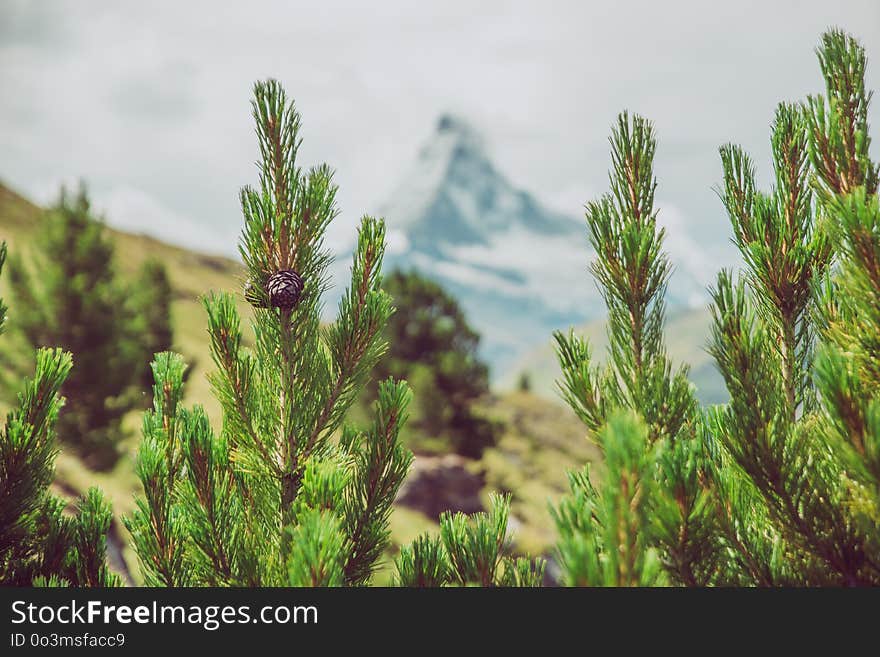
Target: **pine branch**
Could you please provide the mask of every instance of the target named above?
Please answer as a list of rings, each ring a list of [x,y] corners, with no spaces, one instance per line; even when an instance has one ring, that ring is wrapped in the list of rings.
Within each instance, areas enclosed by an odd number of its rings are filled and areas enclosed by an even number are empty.
[[[182,455],[181,444],[177,437],[181,424],[181,417],[178,409],[183,393],[183,374],[186,367],[181,356],[168,352],[157,355],[152,367],[155,381],[153,410],[143,414],[143,436],[136,463],[136,472],[144,488],[144,497],[136,499],[136,511],[124,521],[131,534],[148,585],[175,586],[187,585],[190,575],[185,567],[186,527],[174,499],[174,491],[181,476]]]
[[[367,583],[387,542],[389,510],[412,457],[398,439],[410,393],[404,383],[383,386],[372,429],[360,434],[346,429],[338,446],[331,440],[385,346],[380,336],[391,311],[390,299],[380,289],[385,230],[382,220],[363,218],[352,270],[352,285],[341,302],[338,320],[326,330],[321,330],[321,296],[328,286],[326,271],[332,257],[322,245],[328,224],[337,214],[332,173],[325,165],[302,172],[297,163],[301,117],[276,81],[257,83],[252,104],[260,153],[258,188],[244,187],[240,196],[244,222],[239,248],[249,275],[244,298],[254,306],[254,350],[244,349],[239,315],[231,294],[212,294],[205,299],[212,355],[217,369],[209,378],[223,410],[223,428],[215,434],[201,408],[180,408],[183,362],[178,356],[158,355],[154,411],[146,415],[137,469],[146,493],[128,523],[148,582],[167,585],[334,585]]]
[[[650,532],[653,541],[659,548],[664,566],[674,582],[686,586],[706,586],[714,582],[723,560],[719,552],[717,507],[712,492],[702,427],[688,426],[688,434],[660,444],[657,459],[657,485],[653,502],[654,507]]]
[[[182,432],[188,437],[183,450],[186,467],[186,479],[178,486],[182,510],[186,513],[192,542],[191,558],[195,566],[201,570],[199,580],[214,585],[233,585],[244,581],[241,565],[236,558],[240,547],[237,534],[247,523],[230,464],[228,446],[224,439],[215,437],[203,409],[197,405],[192,412],[183,411],[181,417]]]
[[[556,385],[564,399],[594,436],[599,430],[607,413],[600,389],[600,372],[593,368],[591,347],[587,341],[578,337],[571,330],[567,336],[558,330],[554,335],[557,356],[564,379]]]
[[[456,582],[461,585],[477,585],[483,587],[496,586],[505,551],[508,546],[507,530],[509,511],[509,497],[493,495],[490,500],[490,508],[488,512],[479,512],[469,517],[464,514],[446,512],[440,516],[440,533]]]
[[[866,92],[864,81],[867,60],[863,46],[854,38],[840,30],[830,30],[822,36],[822,43],[816,51],[826,88],[826,96],[812,96],[808,98],[811,160],[818,175],[817,186],[824,201],[836,194],[846,194],[863,185],[870,194],[876,194],[878,185],[878,165],[871,162],[869,154],[871,140],[869,135],[867,118],[872,92]]]
[[[106,563],[106,536],[112,521],[112,509],[98,489],[93,486],[78,502],[73,528],[73,570],[75,577],[71,578],[71,583],[76,586],[103,587],[120,585],[119,578],[110,572]]]
[[[351,483],[346,492],[343,515],[351,547],[345,566],[346,583],[359,585],[367,582],[388,540],[388,520],[393,502],[412,462],[412,454],[399,441],[399,432],[406,419],[406,410],[411,398],[411,392],[406,383],[389,380],[380,385],[374,425],[369,432],[362,434],[347,433],[343,437],[343,447],[354,459],[354,470]]]
[[[215,295],[211,294],[203,299],[208,316],[208,331],[211,338],[212,358],[222,374],[210,374],[209,379],[212,385],[212,391],[221,403],[225,411],[224,420],[230,425],[233,449],[240,446],[257,451],[260,457],[257,461],[259,470],[268,469],[274,477],[281,477],[280,460],[274,450],[275,446],[261,436],[255,427],[258,387],[256,364],[251,356],[242,351],[242,335],[239,316],[232,295],[228,294]]]
[[[106,564],[106,536],[112,517],[111,509],[95,488],[79,501],[75,515],[64,514],[65,503],[48,493],[48,488],[54,478],[54,464],[58,449],[55,432],[58,415],[63,403],[60,392],[72,369],[72,355],[59,349],[37,349],[35,374],[31,381],[26,380],[16,406],[8,414],[0,433],[0,584],[34,586],[40,585],[111,586],[120,584],[118,578],[110,573]],[[0,273],[8,253],[4,241],[0,246]],[[0,298],[0,334],[5,320],[6,306]]]
[[[612,416],[602,430],[601,442],[605,446],[606,472],[600,489],[595,488],[589,480],[589,471],[570,475],[571,496],[566,498],[553,513],[560,537],[558,549],[566,584],[573,586],[648,586],[663,583],[663,574],[656,550],[648,544],[654,485],[651,472],[656,457],[647,446],[647,429],[634,413],[619,413]]]
[[[586,217],[592,244],[598,257],[591,266],[608,308],[609,363],[604,372],[594,368],[589,344],[573,335],[554,334],[563,378],[558,384],[564,398],[608,455],[603,436],[617,435],[607,429],[611,418],[626,410],[637,412],[648,424],[648,443],[642,447],[667,446],[668,459],[660,464],[657,480],[646,484],[658,497],[658,515],[654,527],[618,526],[625,535],[606,538],[596,526],[603,505],[617,496],[638,495],[632,491],[593,490],[584,474],[571,478],[573,496],[555,512],[560,533],[560,551],[568,583],[589,584],[620,582],[630,584],[641,582],[642,566],[656,559],[655,546],[662,549],[663,562],[673,579],[691,584],[710,580],[715,570],[711,553],[701,542],[713,531],[707,496],[698,477],[693,455],[701,451],[690,430],[697,407],[685,366],[674,372],[664,344],[665,292],[671,268],[662,246],[665,232],[657,226],[653,164],[656,142],[652,124],[640,116],[621,115],[610,139],[612,148],[611,193],[587,205]],[[648,531],[637,548],[629,531]],[[635,486],[635,480],[620,473],[622,487]],[[645,576],[650,580],[659,574],[648,565]],[[615,575],[607,570],[609,562],[620,568]],[[621,559],[620,549],[631,555]]]
[[[36,537],[33,524],[44,504],[47,489],[54,477],[54,462],[57,451],[54,432],[54,427],[62,402],[58,393],[72,366],[71,355],[58,349],[42,349],[37,352],[36,372],[32,381],[26,381],[16,408],[8,414],[0,438],[0,581],[5,582],[30,579],[19,572],[30,567],[26,564],[34,554]]]
[[[396,571],[394,583],[397,587],[436,588],[449,584],[452,576],[452,567],[441,538],[421,534],[411,545],[403,546],[395,562]]]
[[[343,556],[348,548],[341,521],[329,511],[312,511],[302,514],[296,527],[291,529],[291,558],[289,568],[289,585],[294,586],[325,587],[338,587],[344,584]]]
[[[329,346],[335,380],[302,452],[307,456],[337,429],[344,415],[362,389],[371,371],[385,351],[386,346],[381,333],[393,310],[390,298],[381,288],[381,269],[385,245],[385,224],[370,217],[364,217],[359,229],[358,244],[352,268],[352,285],[340,301],[339,319],[326,333],[326,341]]]

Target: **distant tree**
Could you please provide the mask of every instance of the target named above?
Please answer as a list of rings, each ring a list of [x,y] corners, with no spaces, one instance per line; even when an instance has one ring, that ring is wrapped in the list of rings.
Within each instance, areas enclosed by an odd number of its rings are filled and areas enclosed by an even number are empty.
[[[141,349],[141,364],[140,385],[147,390],[151,389],[154,383],[152,370],[150,364],[155,354],[170,350],[173,343],[173,331],[171,319],[172,288],[166,267],[159,260],[149,259],[142,266],[131,297],[137,326],[136,331]]]
[[[118,584],[118,578],[109,571],[106,564],[106,536],[112,516],[109,505],[98,490],[93,488],[77,502],[75,514],[64,513],[66,502],[50,494],[48,488],[54,477],[54,462],[57,451],[55,429],[59,408],[64,404],[59,392],[71,369],[71,355],[55,347],[37,350],[35,376],[23,384],[16,405],[8,414],[4,425],[0,426],[0,585],[47,585],[108,586]],[[6,307],[0,298],[0,334],[4,329]],[[0,243],[0,272],[6,258],[6,243]]]
[[[457,301],[437,283],[413,271],[406,272],[397,270],[385,279],[384,288],[393,299],[397,309],[385,329],[390,351],[375,368],[376,379],[383,380],[389,376],[409,380],[415,392],[416,405],[410,426],[433,441],[440,440],[462,455],[476,457],[497,440],[495,424],[474,411],[474,403],[489,392],[488,366],[477,356],[480,337],[469,325]]]
[[[517,389],[521,392],[530,392],[532,388],[531,377],[529,371],[524,371],[520,374],[517,385]]]
[[[114,266],[114,248],[106,233],[104,225],[94,214],[85,189],[83,185],[74,196],[62,189],[58,202],[48,210],[42,230],[34,245],[30,267],[18,259],[10,262],[10,281],[19,306],[15,322],[33,347],[58,346],[72,353],[74,368],[61,390],[68,402],[58,421],[58,434],[61,440],[77,448],[90,466],[99,468],[111,466],[117,456],[117,444],[122,435],[121,420],[137,401],[132,387],[142,374],[143,352],[134,333],[133,313],[126,290],[117,277]]]

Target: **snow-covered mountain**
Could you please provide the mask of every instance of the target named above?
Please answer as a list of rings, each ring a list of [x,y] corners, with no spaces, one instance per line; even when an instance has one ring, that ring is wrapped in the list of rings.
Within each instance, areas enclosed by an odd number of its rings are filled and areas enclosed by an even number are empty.
[[[444,114],[413,165],[379,213],[386,218],[389,234],[388,267],[414,268],[438,280],[460,300],[472,325],[482,334],[482,351],[492,365],[493,377],[502,375],[523,354],[547,340],[552,331],[583,323],[604,313],[604,306],[588,268],[593,256],[583,219],[574,210],[569,217],[546,208],[528,192],[512,185],[490,160],[480,135],[461,118]],[[677,306],[703,287],[688,272],[676,275],[670,288],[670,303]],[[670,254],[698,252],[688,244],[674,244]]]

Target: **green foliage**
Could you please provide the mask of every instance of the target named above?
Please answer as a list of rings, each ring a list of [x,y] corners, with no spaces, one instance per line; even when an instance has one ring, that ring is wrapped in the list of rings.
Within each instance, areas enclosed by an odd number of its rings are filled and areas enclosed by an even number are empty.
[[[298,517],[298,523],[291,531],[291,552],[298,556],[289,562],[289,582],[290,586],[333,587],[341,586],[345,583],[344,570],[344,551],[348,539],[342,528],[338,517],[333,512],[310,509]]]
[[[433,537],[425,534],[416,538],[411,545],[402,547],[396,561],[395,585],[403,587],[436,588],[448,583],[451,579],[450,565],[442,539],[437,536]]]
[[[731,219],[736,243],[746,263],[749,288],[760,305],[761,314],[769,320],[776,365],[782,369],[783,389],[791,415],[806,404],[805,410],[813,405],[808,377],[812,359],[813,327],[809,317],[812,287],[828,266],[831,254],[827,232],[816,226],[809,180],[807,125],[803,108],[783,103],[778,107],[772,133],[772,142],[776,185],[769,195],[756,191],[754,168],[749,157],[740,148],[730,145],[721,148],[725,182],[721,197]],[[728,283],[719,281],[719,288]],[[725,281],[730,277],[724,272]]]
[[[58,346],[72,353],[76,366],[64,384],[63,393],[68,401],[66,410],[59,418],[57,431],[62,441],[78,448],[89,464],[99,468],[111,467],[118,455],[115,447],[122,436],[121,419],[138,401],[132,386],[138,382],[138,373],[143,371],[143,356],[135,331],[133,310],[128,301],[128,292],[116,275],[113,262],[114,250],[103,225],[93,212],[85,188],[81,187],[74,196],[62,189],[58,202],[47,212],[43,230],[33,247],[31,266],[26,267],[21,259],[11,260],[10,281],[17,302],[16,325],[33,347]]]
[[[190,576],[201,572],[197,567],[189,571],[184,563],[184,538],[187,530],[185,518],[174,497],[174,488],[179,478],[184,456],[182,441],[179,435],[185,424],[209,435],[187,433],[186,445],[203,445],[212,439],[211,427],[191,420],[192,416],[179,408],[183,393],[183,374],[185,366],[181,356],[167,352],[158,354],[152,365],[153,375],[156,381],[154,388],[154,408],[143,416],[143,437],[136,465],[136,472],[144,488],[144,496],[136,501],[137,508],[131,517],[125,520],[142,566],[145,583],[150,586],[171,586],[188,584]],[[213,476],[201,488],[209,488],[208,493],[212,498],[215,492]],[[223,510],[231,508],[235,501],[227,500],[233,504],[220,506]],[[219,579],[224,574],[220,572],[211,575]],[[194,528],[199,524],[193,521]]]
[[[850,36],[832,30],[824,35],[818,54],[829,97],[810,98],[806,107],[780,105],[773,131],[776,186],[768,196],[754,190],[754,183],[736,189],[730,167],[725,160],[726,203],[748,271],[744,282],[723,271],[713,294],[715,323],[711,348],[731,393],[731,404],[711,417],[713,434],[753,486],[750,504],[766,507],[759,515],[784,547],[782,567],[777,557],[764,571],[789,570],[789,576],[804,584],[880,584],[876,546],[878,525],[864,519],[878,515],[877,480],[870,477],[853,484],[870,466],[870,455],[850,447],[865,434],[866,424],[846,422],[858,417],[869,417],[876,402],[876,368],[880,352],[872,349],[879,328],[876,303],[880,298],[880,236],[876,197],[877,167],[868,157],[867,109],[870,96],[864,89],[865,53]],[[766,553],[741,557],[755,562]],[[811,202],[812,188],[818,191],[818,203]],[[735,509],[745,519],[755,512]],[[835,249],[839,266],[830,268]],[[732,211],[730,198],[740,197]]]
[[[880,412],[880,210],[877,199],[877,166],[868,157],[867,94],[864,88],[865,54],[850,36],[834,30],[825,34],[818,53],[828,96],[809,99],[806,105],[780,104],[771,132],[775,183],[769,192],[758,191],[750,157],[735,144],[720,148],[724,179],[720,194],[746,267],[744,276],[722,270],[712,291],[713,330],[709,348],[730,392],[730,403],[697,413],[668,369],[659,335],[666,261],[660,250],[661,232],[639,217],[651,217],[652,179],[647,173],[654,148],[648,127],[623,116],[613,138],[612,194],[589,206],[587,217],[599,261],[593,266],[609,306],[611,364],[605,372],[592,368],[589,344],[573,336],[557,336],[563,395],[604,448],[607,468],[601,486],[594,488],[587,473],[572,475],[572,495],[556,510],[560,557],[568,584],[799,585],[863,585],[880,583],[880,494],[877,441]],[[624,426],[616,408],[635,410],[648,427]],[[655,549],[664,572],[658,572],[650,556]]]
[[[480,415],[474,408],[475,402],[489,392],[488,366],[478,358],[479,336],[469,325],[457,301],[438,284],[414,271],[406,272],[397,270],[391,273],[384,282],[384,289],[394,300],[396,311],[389,321],[385,334],[389,345],[388,353],[375,367],[375,375],[380,381],[388,377],[407,379],[414,387],[416,403],[408,434],[408,441],[415,446],[441,445],[466,456],[478,458],[484,449],[497,443],[498,429],[492,421]],[[427,440],[418,441],[418,436],[424,436]]]
[[[496,496],[492,501],[490,512],[477,513],[470,517],[462,513],[444,513],[440,520],[440,532],[453,568],[454,575],[461,584],[475,583],[481,586],[489,586],[495,581],[505,545],[509,506],[509,500]]]
[[[97,490],[92,488],[78,503],[74,515],[64,514],[65,503],[47,491],[54,477],[54,463],[57,452],[55,427],[63,401],[60,391],[71,370],[71,355],[59,349],[38,349],[36,355],[36,369],[33,379],[26,381],[15,408],[7,415],[5,424],[0,430],[0,585],[47,585],[110,586],[119,582],[106,566],[106,537],[112,518],[109,506]],[[0,243],[0,273],[6,260],[6,243]],[[6,306],[0,298],[0,334],[2,330]]]
[[[354,461],[354,470],[344,498],[344,516],[351,541],[351,553],[345,567],[347,580],[362,584],[368,581],[373,568],[389,538],[388,521],[392,505],[398,489],[408,471],[412,461],[412,454],[398,440],[399,433],[406,420],[406,410],[411,398],[411,392],[406,384],[388,379],[380,385],[375,421],[368,432],[344,432],[341,444]]]
[[[867,59],[863,46],[853,37],[839,30],[833,29],[823,34],[817,53],[826,89],[826,95],[809,96],[807,116],[810,138],[810,158],[817,175],[815,182],[821,197],[826,200],[834,195],[851,193],[858,187],[864,187],[868,194],[877,194],[879,166],[871,161],[869,151],[871,142],[867,117],[872,93],[865,91],[865,74]]]
[[[674,373],[665,349],[663,330],[665,309],[664,296],[670,271],[668,259],[662,251],[664,230],[657,227],[657,211],[654,207],[655,180],[653,174],[653,158],[656,146],[653,126],[640,116],[630,118],[625,112],[620,117],[610,140],[612,148],[611,192],[588,204],[586,215],[591,244],[598,254],[592,268],[608,308],[609,363],[604,372],[592,369],[590,345],[572,334],[556,333],[557,351],[564,378],[560,385],[564,397],[593,433],[598,431],[609,413],[618,408],[641,408],[649,427],[651,441],[675,437],[694,410],[695,402],[684,368]]]
[[[116,576],[111,573],[106,563],[106,536],[113,519],[112,509],[98,488],[92,487],[77,503],[76,515],[71,523],[70,529],[74,557],[67,560],[72,573],[67,579],[80,585],[93,587],[110,585],[117,582]]]
[[[693,422],[673,441],[667,440],[657,446],[653,473],[656,484],[653,490],[652,517],[647,533],[658,549],[665,569],[672,584],[687,586],[704,586],[714,581],[724,562],[718,554],[719,535],[717,498],[713,496],[708,480],[711,462],[706,451],[702,425]]]
[[[240,318],[231,294],[212,294],[205,299],[212,355],[217,369],[210,377],[213,390],[223,409],[223,426],[216,434],[202,409],[181,407],[185,367],[182,357],[168,352],[158,354],[153,364],[154,408],[145,414],[137,468],[145,492],[127,523],[148,585],[318,586],[367,585],[388,542],[388,518],[393,500],[412,460],[399,439],[410,397],[407,385],[388,380],[379,387],[373,424],[363,432],[342,422],[386,347],[382,332],[392,311],[391,298],[380,288],[385,231],[383,222],[367,216],[362,220],[352,266],[352,284],[342,298],[336,322],[323,327],[319,316],[330,256],[323,246],[325,230],[337,213],[331,172],[325,165],[303,172],[297,163],[300,117],[276,81],[256,84],[252,105],[261,155],[259,188],[243,188],[241,203],[245,221],[239,246],[251,284],[248,297],[254,300],[254,349],[245,348]],[[290,308],[271,308],[264,284],[276,271],[295,270],[305,283],[297,304]]]
[[[531,559],[527,557],[519,557],[515,558],[505,558],[502,563],[502,572],[498,581],[498,586],[512,588],[535,588],[543,586],[545,577],[546,563],[543,559]]]
[[[510,504],[510,497],[493,495],[490,500],[490,510],[469,515],[445,512],[440,519],[440,538],[421,535],[410,545],[402,548],[396,562],[395,583],[400,586],[415,587],[468,586],[495,587],[533,587],[543,585],[545,565],[544,559],[515,558],[506,554],[509,549],[509,538],[507,533]]]
[[[609,361],[603,370],[594,365],[591,344],[572,333],[554,335],[563,378],[558,385],[564,398],[588,429],[588,436],[603,448],[613,486],[593,488],[587,473],[577,473],[570,478],[571,495],[554,514],[560,537],[559,550],[566,583],[577,585],[643,585],[661,582],[665,574],[658,570],[660,563],[673,582],[705,583],[714,569],[710,562],[713,546],[702,541],[705,532],[695,526],[711,515],[703,481],[702,446],[697,437],[698,407],[684,367],[674,372],[664,343],[665,291],[671,267],[662,248],[664,232],[657,224],[653,162],[656,144],[653,126],[644,117],[620,115],[610,140],[612,149],[611,192],[587,205],[586,217],[591,243],[598,257],[591,266],[608,308]],[[637,412],[648,434],[639,443],[639,429],[623,424],[608,430],[608,422],[626,412]],[[645,510],[636,504],[624,518],[615,508],[622,496],[652,507],[652,523],[645,522]],[[619,534],[604,537],[593,516],[603,512]],[[604,442],[611,435],[614,445]],[[624,494],[619,486],[630,486]]]
[[[605,449],[606,469],[601,488],[596,489],[591,482],[589,470],[570,474],[572,496],[564,499],[554,514],[560,533],[559,554],[566,584],[573,586],[649,586],[661,583],[663,574],[656,550],[649,543],[651,517],[654,512],[655,484],[652,471],[655,457],[647,443],[647,431],[643,422],[631,412],[612,415],[603,427],[600,438]]]

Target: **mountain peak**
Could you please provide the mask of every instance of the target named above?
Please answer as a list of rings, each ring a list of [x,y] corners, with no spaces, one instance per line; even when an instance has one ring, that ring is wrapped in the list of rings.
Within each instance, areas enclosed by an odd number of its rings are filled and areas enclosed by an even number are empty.
[[[482,136],[467,119],[448,111],[437,118],[434,131],[420,150],[416,161],[382,210],[391,231],[404,231],[408,247],[438,257],[452,247],[469,244],[488,245],[496,233],[519,229],[554,234],[569,232],[573,225],[571,221],[543,208],[530,194],[512,185],[494,165],[485,148]]]
[[[436,132],[438,136],[447,136],[455,138],[458,142],[465,142],[477,146],[482,146],[483,141],[482,137],[470,122],[462,116],[451,113],[444,113],[438,119],[436,125]]]
[[[498,372],[514,364],[519,354],[546,340],[553,330],[576,324],[603,312],[602,298],[585,277],[585,263],[590,259],[583,233],[583,223],[546,207],[537,198],[508,179],[494,164],[489,149],[483,147],[482,135],[465,119],[449,112],[440,115],[413,163],[380,211],[387,220],[389,243],[386,265],[391,268],[416,269],[435,279],[458,298],[474,327],[483,335],[481,351]]]
[[[489,160],[485,147],[485,140],[479,130],[463,116],[451,113],[444,113],[437,119],[434,132],[423,146],[420,152],[420,159],[434,163],[436,167],[444,168],[449,165],[457,158],[462,158],[482,162],[489,167]]]

